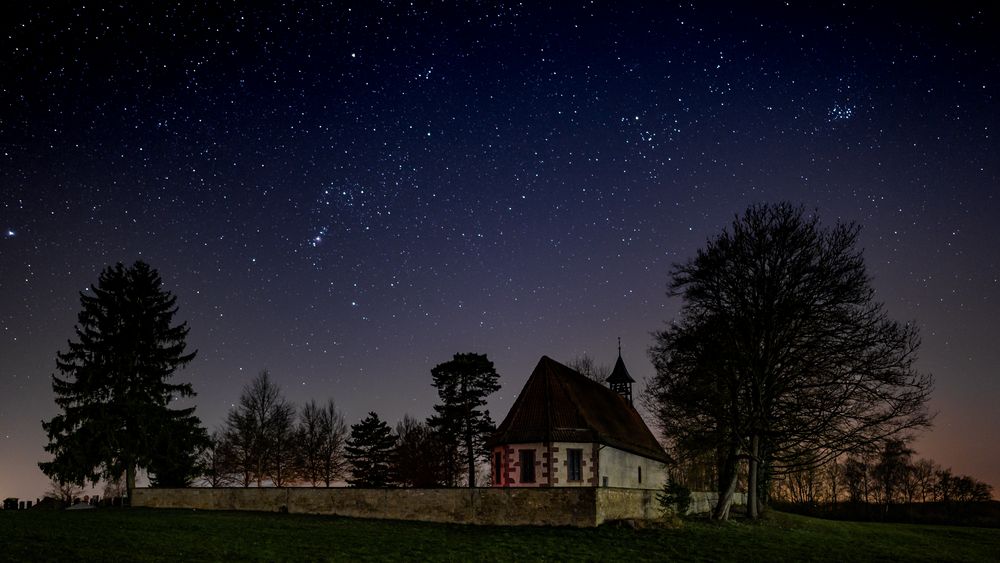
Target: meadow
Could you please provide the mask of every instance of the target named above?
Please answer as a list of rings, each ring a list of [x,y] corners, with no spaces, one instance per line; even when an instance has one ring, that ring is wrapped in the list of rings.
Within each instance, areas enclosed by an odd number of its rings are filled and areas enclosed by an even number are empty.
[[[99,509],[79,511],[0,511],[0,561],[107,560],[148,561],[389,561],[396,560],[419,561],[782,561],[1000,561],[1000,530],[984,528],[830,521],[772,511],[760,522],[687,520],[675,527],[651,527],[639,529],[612,525],[591,529],[451,525],[287,514],[150,509]]]

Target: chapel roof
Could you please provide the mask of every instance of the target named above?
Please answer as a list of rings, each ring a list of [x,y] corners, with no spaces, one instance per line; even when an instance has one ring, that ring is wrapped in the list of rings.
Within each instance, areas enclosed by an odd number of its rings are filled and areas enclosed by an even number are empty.
[[[546,442],[596,442],[667,463],[669,458],[633,406],[619,394],[544,355],[539,361],[507,415],[490,440],[491,444]]]

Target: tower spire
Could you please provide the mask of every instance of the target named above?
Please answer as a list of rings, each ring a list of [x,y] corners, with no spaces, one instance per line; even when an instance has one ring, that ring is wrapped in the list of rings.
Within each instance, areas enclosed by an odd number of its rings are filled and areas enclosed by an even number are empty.
[[[632,384],[634,381],[628,372],[621,356],[621,338],[618,336],[618,350],[619,354],[616,362],[611,374],[606,380],[610,389],[618,393],[627,399],[630,404],[632,403]]]

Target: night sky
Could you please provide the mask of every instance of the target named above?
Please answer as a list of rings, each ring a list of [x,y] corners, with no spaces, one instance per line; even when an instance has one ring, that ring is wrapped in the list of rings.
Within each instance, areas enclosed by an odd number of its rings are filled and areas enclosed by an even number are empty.
[[[645,9],[614,1],[543,7],[501,7],[489,2],[284,3],[268,10],[219,1],[158,5],[103,3],[45,8],[38,2],[4,2],[0,16],[0,497],[40,497],[48,483],[37,467],[46,439],[39,423],[57,413],[49,377],[77,319],[79,296],[108,264],[145,260],[159,270],[191,328],[188,343],[199,356],[177,379],[194,383],[198,413],[209,430],[218,427],[245,383],[266,368],[294,403],[334,398],[351,424],[373,409],[393,425],[405,413],[426,418],[436,400],[429,369],[458,352],[486,353],[496,364],[503,387],[489,402],[498,424],[541,354],[564,362],[586,352],[602,364],[613,364],[619,335],[628,368],[637,380],[651,376],[650,333],[677,314],[681,302],[664,294],[671,265],[689,258],[749,204],[787,200],[817,211],[826,222],[857,221],[876,292],[895,318],[918,322],[924,337],[918,367],[935,375],[935,427],[914,442],[919,455],[1000,486],[998,341],[1000,310],[1000,166],[996,8],[937,3],[940,10],[804,3],[670,4]]]

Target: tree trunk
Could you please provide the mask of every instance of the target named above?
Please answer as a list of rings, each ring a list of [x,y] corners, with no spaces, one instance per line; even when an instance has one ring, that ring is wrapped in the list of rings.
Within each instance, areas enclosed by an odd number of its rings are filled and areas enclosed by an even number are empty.
[[[838,463],[835,458],[833,462],[833,466],[831,469],[831,498],[833,506],[836,507],[838,503],[838,491],[837,484],[838,486],[837,477],[838,477],[837,472],[838,470],[836,464]]]
[[[748,515],[750,519],[756,519],[759,517],[758,494],[759,468],[759,438],[757,434],[754,434],[751,439],[751,449],[749,463],[747,502]]]
[[[136,470],[134,463],[128,462],[126,470],[126,487],[129,506],[131,506],[133,499],[133,493],[135,488]]]
[[[473,443],[473,439],[471,427],[471,420],[467,418],[467,427],[466,436],[467,452],[468,474],[468,484],[469,488],[473,488],[476,486],[475,473],[475,448]]]
[[[722,521],[727,520],[733,500],[738,479],[738,474],[734,469],[731,474],[731,478],[729,483],[725,490],[721,492],[719,497],[718,502],[712,515],[713,519]]]
[[[711,517],[716,520],[727,520],[737,484],[738,480],[738,447],[731,447],[727,455],[722,469],[718,502]]]
[[[476,485],[475,481],[475,447],[473,438],[472,421],[472,409],[469,403],[469,393],[466,387],[465,375],[463,375],[461,381],[461,388],[463,396],[465,399],[464,409],[465,419],[465,437],[466,453],[468,468],[468,487],[473,489]]]

